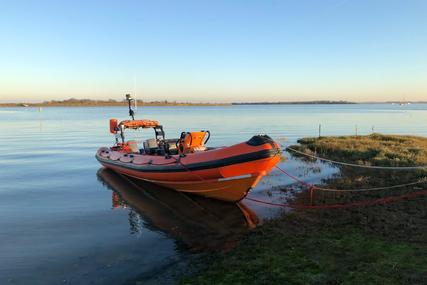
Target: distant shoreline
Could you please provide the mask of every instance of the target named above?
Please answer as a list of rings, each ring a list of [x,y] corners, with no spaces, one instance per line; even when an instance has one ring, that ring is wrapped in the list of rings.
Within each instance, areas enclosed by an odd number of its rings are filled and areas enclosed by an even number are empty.
[[[109,101],[101,100],[84,100],[68,99],[70,100],[58,101],[47,101],[39,103],[28,103],[24,102],[16,103],[0,103],[0,107],[109,107],[122,106],[126,106],[129,104],[127,102],[123,101],[107,100]],[[232,103],[203,103],[181,102],[155,101],[150,102],[146,102],[138,100],[137,103],[138,106],[230,106]]]
[[[360,104],[396,104],[400,105],[415,104],[426,104],[427,101],[410,101],[400,102],[396,101],[378,102],[361,102],[339,101],[324,100],[310,101],[285,101],[271,102],[267,101],[263,102],[244,102],[222,103],[198,103],[192,102],[160,101],[153,101],[149,102],[138,100],[137,103],[138,106],[221,106],[244,105],[334,105],[341,104],[339,105]],[[127,102],[123,101],[109,100],[71,99],[70,99],[60,101],[54,100],[37,103],[28,103],[24,102],[16,103],[0,103],[0,107],[104,107],[127,106]]]
[[[323,100],[319,100],[317,101],[292,101],[286,102],[288,101],[270,102],[248,102],[236,103],[232,103],[232,105],[290,105],[305,104],[309,105],[320,104],[359,104],[355,102],[343,101],[335,101]]]

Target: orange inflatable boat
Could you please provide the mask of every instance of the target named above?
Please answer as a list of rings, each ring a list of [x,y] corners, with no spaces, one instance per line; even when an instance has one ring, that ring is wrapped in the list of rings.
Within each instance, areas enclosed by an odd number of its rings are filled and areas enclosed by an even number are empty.
[[[188,132],[182,132],[180,138],[174,139],[166,139],[163,128],[157,121],[147,120],[134,120],[134,112],[131,106],[132,98],[127,94],[129,105],[129,113],[132,119],[119,122],[114,119],[110,119],[110,132],[116,136],[116,144],[112,147],[101,147],[96,154],[97,160],[104,166],[125,175],[157,184],[174,190],[226,201],[237,202],[244,198],[251,189],[257,184],[259,180],[279,162],[281,155],[281,150],[278,144],[266,135],[257,135],[245,142],[226,147],[220,147],[214,148],[205,146],[210,136],[210,131]],[[140,148],[137,141],[126,141],[124,135],[125,129],[153,128],[155,137],[142,142],[142,148]]]

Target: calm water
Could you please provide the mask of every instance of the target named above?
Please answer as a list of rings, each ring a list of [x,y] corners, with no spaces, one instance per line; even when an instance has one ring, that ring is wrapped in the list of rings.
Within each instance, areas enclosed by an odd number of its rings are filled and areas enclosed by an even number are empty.
[[[193,253],[231,247],[242,233],[253,227],[264,219],[278,214],[279,209],[267,208],[244,201],[240,207],[232,205],[183,196],[147,185],[136,183],[101,169],[94,156],[97,147],[113,144],[113,140],[108,131],[108,118],[126,119],[126,108],[112,107],[108,108],[45,108],[40,112],[32,108],[0,108],[0,120],[2,127],[0,149],[0,284],[123,284],[136,277],[156,283],[167,282],[161,276],[176,264],[191,258]],[[253,134],[266,133],[286,144],[294,142],[301,137],[318,135],[318,125],[322,124],[322,135],[347,135],[356,133],[365,134],[376,132],[427,136],[427,104],[416,104],[404,106],[369,104],[363,105],[317,105],[202,107],[147,107],[138,109],[138,118],[157,119],[164,125],[167,136],[176,138],[181,131],[207,129],[212,132],[211,146],[227,145],[249,139]],[[269,189],[273,186],[288,185],[290,181],[274,171],[251,192],[251,197],[282,202],[286,197]],[[281,165],[292,173],[307,174],[298,162],[291,159]],[[313,182],[336,170],[324,168],[322,173],[311,173],[305,178]],[[146,132],[146,136],[152,136],[151,130]]]

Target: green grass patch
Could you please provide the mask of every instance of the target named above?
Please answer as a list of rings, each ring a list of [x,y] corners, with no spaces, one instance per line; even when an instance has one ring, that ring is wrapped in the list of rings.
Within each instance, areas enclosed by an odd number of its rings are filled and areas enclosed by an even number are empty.
[[[316,153],[334,160],[358,163],[367,165],[386,166],[404,166],[427,165],[427,138],[415,136],[387,135],[376,134],[365,136],[342,136],[334,137],[304,138],[299,140],[299,145],[291,146],[307,153]]]
[[[397,202],[392,204],[346,209],[298,210],[266,223],[247,236],[237,247],[226,253],[219,253],[204,261],[208,264],[197,274],[183,279],[180,284],[427,284],[427,197],[421,197],[414,200]],[[306,138],[299,140],[299,145],[291,146],[307,153],[313,153],[330,159],[367,165],[390,166],[404,166],[427,165],[427,138],[420,137],[373,134],[368,136]],[[344,189],[357,189],[402,184],[426,177],[426,170],[399,171],[362,169],[340,166],[340,174],[324,180],[321,186]],[[339,203],[393,196],[427,188],[427,183],[386,191],[363,193],[355,195],[333,194],[332,198],[318,192],[316,196],[329,203]],[[301,193],[293,202],[304,201],[305,193]]]
[[[426,280],[427,250],[425,246],[386,241],[377,238],[366,234],[353,227],[319,229],[298,216],[294,214],[284,217],[278,221],[271,222],[261,227],[244,241],[234,250],[216,256],[207,270],[196,276],[182,280],[180,284],[423,284]]]

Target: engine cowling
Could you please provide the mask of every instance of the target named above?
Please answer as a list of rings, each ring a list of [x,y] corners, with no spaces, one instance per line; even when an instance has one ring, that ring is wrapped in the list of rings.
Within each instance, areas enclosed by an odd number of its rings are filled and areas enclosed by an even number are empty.
[[[118,123],[117,119],[110,119],[110,133],[115,134],[117,133],[118,127]]]

